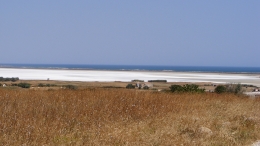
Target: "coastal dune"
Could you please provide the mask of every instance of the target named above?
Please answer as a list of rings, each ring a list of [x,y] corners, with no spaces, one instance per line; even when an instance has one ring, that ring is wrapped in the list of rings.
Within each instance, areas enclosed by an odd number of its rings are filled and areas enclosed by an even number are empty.
[[[22,80],[44,80],[51,79],[49,80],[70,81],[109,81],[107,82],[114,81],[124,81],[128,82],[134,79],[140,79],[145,81],[152,80],[166,80],[169,82],[201,82],[224,83],[234,83],[249,84],[257,86],[260,86],[260,74],[226,73],[216,73],[194,72],[179,72],[157,71],[119,71],[97,70],[85,70],[51,69],[34,69],[12,68],[0,68],[0,76],[5,77],[18,77]]]

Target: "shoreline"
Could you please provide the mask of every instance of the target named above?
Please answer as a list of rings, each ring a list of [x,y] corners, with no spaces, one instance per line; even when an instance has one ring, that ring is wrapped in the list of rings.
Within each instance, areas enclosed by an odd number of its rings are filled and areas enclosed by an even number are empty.
[[[228,74],[241,74],[254,75],[259,74],[260,77],[260,72],[233,72],[209,71],[186,71],[168,70],[154,70],[136,69],[99,69],[77,68],[54,68],[45,68],[23,67],[4,67],[0,66],[0,69],[27,69],[44,70],[67,70],[84,71],[121,71],[138,72],[161,72],[183,73],[205,73]]]
[[[109,71],[134,71],[155,72],[179,72],[210,73],[218,73],[239,74],[260,74],[260,67],[237,67],[217,66],[176,66],[148,65],[96,65],[86,64],[88,65],[80,64],[39,64],[39,66],[34,66],[34,64],[0,64],[0,68],[21,69],[33,69],[54,70],[82,70]],[[246,68],[249,69],[255,69],[250,71],[249,70],[245,71],[241,71]],[[231,70],[227,70],[227,68],[231,68]],[[212,68],[214,68],[217,70],[212,70]],[[191,68],[189,69],[187,71],[187,68]],[[147,67],[151,67],[152,68],[147,68]],[[236,70],[240,69],[240,71]]]

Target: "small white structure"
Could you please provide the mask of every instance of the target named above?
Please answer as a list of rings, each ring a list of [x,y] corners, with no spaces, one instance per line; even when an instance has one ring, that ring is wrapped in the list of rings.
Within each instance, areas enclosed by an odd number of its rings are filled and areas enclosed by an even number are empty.
[[[136,87],[141,88],[141,85],[138,81],[136,84]]]
[[[6,84],[3,84],[3,87],[6,87]]]

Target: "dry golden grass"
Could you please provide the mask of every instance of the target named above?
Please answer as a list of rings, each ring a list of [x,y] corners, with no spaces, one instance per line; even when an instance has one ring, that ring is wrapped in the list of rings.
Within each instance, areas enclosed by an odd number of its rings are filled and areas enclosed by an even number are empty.
[[[200,94],[177,94],[146,91],[119,89],[95,89],[73,90],[53,90],[49,91],[45,90],[28,90],[6,89],[0,88],[0,144],[3,145],[182,145],[247,145],[251,144],[260,138],[260,99],[250,99],[228,94],[219,95],[210,93]],[[212,134],[200,131],[200,127],[206,127],[212,130]]]

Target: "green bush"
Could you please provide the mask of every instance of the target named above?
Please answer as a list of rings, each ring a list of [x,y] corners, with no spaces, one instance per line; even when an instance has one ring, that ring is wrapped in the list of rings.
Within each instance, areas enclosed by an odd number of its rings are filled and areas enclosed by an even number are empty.
[[[200,89],[198,85],[192,84],[187,84],[182,86],[178,85],[172,85],[170,86],[170,90],[173,92],[194,92],[201,93],[205,92],[205,89]]]
[[[218,85],[215,89],[215,92],[219,94],[222,93],[226,92],[226,87],[222,85]]]
[[[125,87],[128,89],[134,89],[136,87],[134,85],[130,84],[129,84]]]
[[[58,85],[52,84],[46,84],[40,83],[39,82],[38,87],[53,87]]]
[[[148,86],[144,86],[143,88],[144,90],[148,90],[150,88]]]
[[[240,84],[228,84],[227,86],[226,84],[227,92],[238,94],[242,92],[242,85]]]
[[[25,88],[30,88],[31,84],[27,83],[20,83],[19,82],[18,87]]]
[[[171,91],[174,92],[183,92],[183,87],[179,85],[171,85],[170,88]]]
[[[241,84],[237,84],[235,87],[235,94],[238,94],[242,92],[242,85]]]
[[[241,94],[243,92],[242,90],[242,86],[244,85],[238,84],[228,84],[224,85],[219,85],[215,88],[215,92],[218,93],[223,93],[225,92],[237,94]]]
[[[192,84],[187,84],[183,86],[185,92],[203,92],[206,90],[204,89],[200,89],[198,85]]]
[[[39,83],[38,86],[39,87],[43,87],[46,86],[42,83]]]
[[[66,89],[70,89],[74,90],[78,88],[77,87],[73,85],[66,85],[65,87]]]

